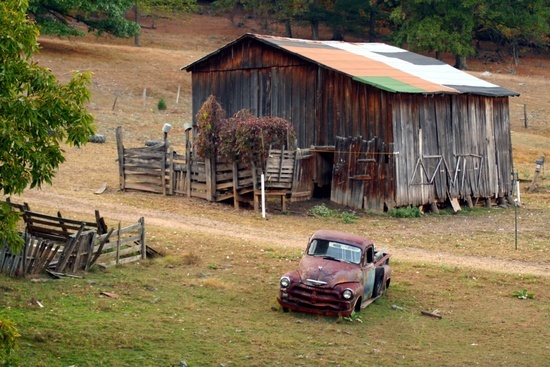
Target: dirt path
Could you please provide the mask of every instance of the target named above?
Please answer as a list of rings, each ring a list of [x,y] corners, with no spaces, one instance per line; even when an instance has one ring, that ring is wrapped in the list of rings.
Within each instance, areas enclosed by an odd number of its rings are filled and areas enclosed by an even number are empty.
[[[146,223],[152,226],[199,233],[206,232],[211,236],[232,237],[252,242],[262,239],[263,243],[266,243],[265,239],[272,239],[271,246],[302,248],[307,238],[291,232],[278,231],[268,228],[244,227],[237,224],[184,214],[150,209],[139,208],[139,216],[145,217]],[[451,266],[463,267],[514,274],[528,274],[544,276],[550,276],[550,265],[487,257],[471,256],[463,256],[445,252],[435,252],[417,248],[407,247],[393,247],[391,251],[395,259],[408,260]],[[27,191],[23,199],[31,205],[46,206],[51,205],[52,202],[59,203],[75,212],[88,213],[90,206],[99,210],[104,217],[123,222],[132,222],[136,220],[137,208],[132,206],[120,203],[114,203],[107,200],[96,200],[92,202],[88,199],[62,195],[49,191]]]

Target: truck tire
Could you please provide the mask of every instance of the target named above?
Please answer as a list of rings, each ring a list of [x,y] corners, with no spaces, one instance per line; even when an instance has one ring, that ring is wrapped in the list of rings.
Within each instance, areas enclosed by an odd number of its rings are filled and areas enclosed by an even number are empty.
[[[90,135],[89,140],[89,142],[94,143],[101,143],[99,144],[105,143],[106,139],[105,135],[96,134],[94,135]]]
[[[384,269],[381,267],[375,269],[375,279],[373,291],[372,296],[372,298],[375,298],[379,296],[383,295],[384,291],[384,280],[383,282],[384,276]]]

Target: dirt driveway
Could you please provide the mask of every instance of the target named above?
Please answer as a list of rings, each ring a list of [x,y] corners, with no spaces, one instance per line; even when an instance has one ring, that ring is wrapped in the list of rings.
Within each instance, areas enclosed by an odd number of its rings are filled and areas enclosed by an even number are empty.
[[[90,208],[98,209],[103,217],[108,218],[108,222],[119,221],[131,223],[137,219],[137,215],[144,217],[147,225],[176,231],[200,233],[210,236],[223,238],[228,236],[252,243],[261,241],[264,245],[303,249],[307,240],[307,234],[268,226],[244,225],[234,219],[243,216],[243,223],[247,223],[251,216],[258,216],[246,211],[239,212],[224,204],[222,208],[233,220],[216,219],[197,213],[220,209],[220,205],[182,198],[178,201],[188,202],[169,211],[160,203],[159,209],[143,208],[111,200],[104,200],[99,196],[85,198],[56,193],[52,188],[41,190],[28,190],[20,200],[28,202],[32,207],[51,207],[52,203],[56,203],[57,209],[63,212],[85,213],[89,216]],[[550,265],[544,262],[530,262],[492,257],[461,255],[440,251],[436,252],[420,248],[404,246],[390,247],[394,259],[436,264],[452,267],[462,267],[515,274],[527,274],[543,276],[550,276]],[[392,236],[404,238],[411,235],[411,229],[405,225],[392,228]],[[369,229],[374,238],[382,236],[385,229],[375,230]],[[462,227],[451,222],[455,219],[450,218],[446,230]],[[170,198],[158,197],[159,202]],[[431,231],[442,230],[431,227]]]

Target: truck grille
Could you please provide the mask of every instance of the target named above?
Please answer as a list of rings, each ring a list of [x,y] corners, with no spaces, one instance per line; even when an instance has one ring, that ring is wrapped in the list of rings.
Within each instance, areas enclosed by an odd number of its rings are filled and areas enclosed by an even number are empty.
[[[316,287],[307,285],[302,283],[294,284],[283,293],[286,293],[285,302],[291,303],[301,308],[306,308],[319,311],[320,312],[342,312],[350,309],[350,302],[342,298],[340,293],[331,288]]]

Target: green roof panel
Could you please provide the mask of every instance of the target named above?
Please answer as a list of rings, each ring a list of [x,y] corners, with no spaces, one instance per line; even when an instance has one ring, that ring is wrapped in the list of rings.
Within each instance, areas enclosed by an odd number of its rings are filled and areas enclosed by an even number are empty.
[[[383,90],[396,93],[400,92],[403,93],[425,93],[426,91],[424,90],[406,83],[404,83],[391,77],[383,76],[369,76],[361,77],[357,76],[352,78],[359,82],[371,85]]]

